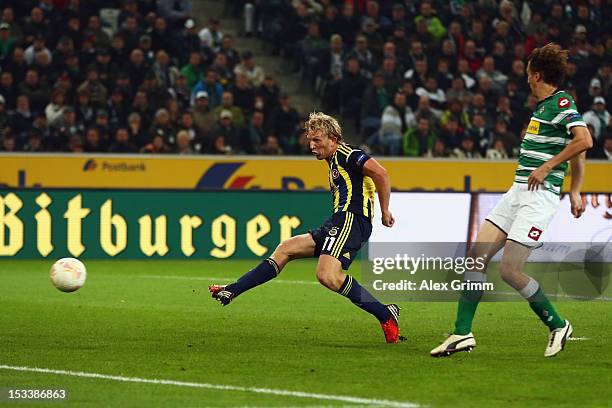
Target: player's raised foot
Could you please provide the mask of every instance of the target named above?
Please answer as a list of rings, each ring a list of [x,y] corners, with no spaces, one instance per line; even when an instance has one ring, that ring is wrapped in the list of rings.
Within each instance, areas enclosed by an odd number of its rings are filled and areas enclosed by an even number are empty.
[[[553,330],[549,333],[549,339],[544,355],[546,357],[551,357],[556,356],[559,352],[563,350],[567,339],[571,336],[573,332],[573,328],[571,324],[568,320],[565,320],[565,325],[564,327]]]
[[[449,356],[457,352],[461,351],[465,351],[470,352],[476,345],[475,338],[471,332],[466,335],[451,334],[442,344],[430,351],[431,357],[444,357]]]
[[[225,291],[226,285],[210,285],[208,288],[210,292],[212,297],[218,301],[224,306],[228,305],[234,297],[234,293],[226,290]]]
[[[398,319],[400,314],[400,308],[395,304],[390,304],[385,306],[391,311],[391,316],[387,322],[381,322],[381,326],[385,336],[387,343],[397,343],[400,336],[399,329]]]

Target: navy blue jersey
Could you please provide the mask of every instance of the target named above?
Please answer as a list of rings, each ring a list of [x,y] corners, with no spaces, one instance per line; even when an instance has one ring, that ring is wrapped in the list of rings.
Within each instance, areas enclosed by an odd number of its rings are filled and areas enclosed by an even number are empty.
[[[363,169],[365,162],[371,158],[360,149],[355,149],[343,143],[338,146],[332,157],[328,162],[329,168],[329,180],[333,201],[333,209],[334,213],[347,211],[373,219],[373,214],[375,186],[371,178],[363,174]]]

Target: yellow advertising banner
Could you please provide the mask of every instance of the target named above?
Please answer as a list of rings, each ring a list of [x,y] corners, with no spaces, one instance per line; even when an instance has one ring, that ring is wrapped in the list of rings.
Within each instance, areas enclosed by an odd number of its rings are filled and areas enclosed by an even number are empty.
[[[229,157],[205,156],[159,156],[125,155],[3,154],[0,158],[0,186],[8,187],[79,188],[170,189],[267,189],[271,190],[304,189],[327,189],[327,165],[312,158],[291,157],[277,158],[237,156]],[[380,158],[381,163],[387,168],[391,178],[392,189],[400,191],[488,191],[499,192],[507,190],[512,183],[516,161],[458,160]],[[612,163],[600,161],[588,161],[583,191],[612,192]],[[569,181],[565,182],[565,188],[569,188]]]

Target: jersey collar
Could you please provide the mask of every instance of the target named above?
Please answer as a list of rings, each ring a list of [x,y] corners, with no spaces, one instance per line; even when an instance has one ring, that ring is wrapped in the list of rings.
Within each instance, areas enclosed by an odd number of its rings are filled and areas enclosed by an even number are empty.
[[[538,103],[536,107],[538,107],[554,96],[562,92],[564,92],[563,91],[557,88],[552,94],[540,101]]]

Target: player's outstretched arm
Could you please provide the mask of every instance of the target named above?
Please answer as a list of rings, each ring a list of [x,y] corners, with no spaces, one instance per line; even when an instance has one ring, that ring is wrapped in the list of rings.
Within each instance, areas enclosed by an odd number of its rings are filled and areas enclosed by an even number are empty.
[[[575,126],[570,129],[574,137],[570,142],[561,152],[554,156],[532,172],[528,179],[529,190],[534,190],[538,189],[539,185],[543,183],[550,171],[560,164],[572,159],[582,153],[591,148],[593,144],[590,134],[587,128],[582,126]]]
[[[389,210],[390,194],[390,182],[388,174],[385,168],[373,158],[371,158],[365,162],[363,169],[363,174],[371,178],[373,181],[376,187],[379,199],[382,215],[382,224],[387,227],[392,227],[394,223],[394,218]]]
[[[582,152],[570,160],[571,170],[571,178],[570,195],[571,211],[575,218],[579,218],[585,210],[580,194],[584,178],[586,157],[586,152]]]

